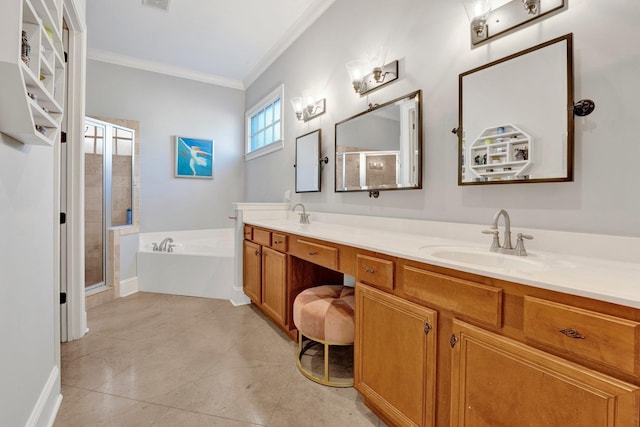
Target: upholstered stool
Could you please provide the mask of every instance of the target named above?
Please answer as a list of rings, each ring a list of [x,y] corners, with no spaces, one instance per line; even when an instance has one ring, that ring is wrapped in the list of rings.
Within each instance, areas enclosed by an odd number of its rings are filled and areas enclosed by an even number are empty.
[[[349,381],[332,381],[329,372],[329,346],[346,346],[353,345],[354,339],[354,317],[355,297],[353,288],[339,285],[326,285],[307,289],[301,292],[296,298],[293,305],[293,317],[294,323],[299,332],[297,366],[301,373],[310,379],[321,384],[337,387],[348,387],[353,386],[353,378]],[[324,344],[324,375],[320,377],[304,367],[301,362],[302,357],[307,350],[317,344]],[[304,345],[305,337],[308,342]]]

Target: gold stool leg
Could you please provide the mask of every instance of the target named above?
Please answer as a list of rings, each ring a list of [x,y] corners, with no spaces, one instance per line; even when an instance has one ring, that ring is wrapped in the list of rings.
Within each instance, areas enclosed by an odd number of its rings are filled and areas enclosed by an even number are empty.
[[[324,343],[324,380],[328,383],[330,382],[329,373],[329,345],[326,343]]]
[[[315,340],[309,337],[305,338],[310,342],[305,346],[303,343],[305,336],[298,330],[298,351],[296,363],[299,371],[307,378],[317,383],[334,387],[352,387],[354,383],[352,378],[350,381],[332,381],[330,377],[329,356],[329,349],[331,345],[339,345],[344,346],[351,345],[353,344],[333,344],[320,340]],[[317,344],[322,344],[324,349],[323,361],[324,367],[323,375],[316,376],[311,370],[308,370],[302,366],[301,358],[308,349]]]

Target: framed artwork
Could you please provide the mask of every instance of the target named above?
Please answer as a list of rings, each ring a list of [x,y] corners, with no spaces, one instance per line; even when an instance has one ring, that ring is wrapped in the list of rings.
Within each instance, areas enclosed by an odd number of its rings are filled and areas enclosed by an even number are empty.
[[[213,179],[214,141],[212,140],[189,138],[180,136],[176,136],[174,145],[175,155],[175,177]]]

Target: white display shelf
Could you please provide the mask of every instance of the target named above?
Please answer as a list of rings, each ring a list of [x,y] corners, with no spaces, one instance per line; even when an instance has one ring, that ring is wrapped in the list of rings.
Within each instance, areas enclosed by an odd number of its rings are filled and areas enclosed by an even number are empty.
[[[3,22],[16,22],[0,29],[0,90],[3,94],[0,100],[0,132],[10,136],[25,144],[52,145],[58,140],[63,110],[65,87],[65,68],[62,38],[62,0],[7,0],[3,7],[3,13],[7,19]],[[29,62],[22,61],[22,34],[24,30],[30,49]]]

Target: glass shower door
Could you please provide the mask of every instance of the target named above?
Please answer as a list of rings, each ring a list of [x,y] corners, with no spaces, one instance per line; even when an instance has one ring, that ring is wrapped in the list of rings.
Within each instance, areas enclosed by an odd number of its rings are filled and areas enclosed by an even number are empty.
[[[84,152],[85,168],[85,231],[84,235],[85,245],[85,289],[91,289],[105,285],[106,280],[105,275],[105,240],[104,195],[105,183],[104,156],[106,125],[86,118],[85,123]]]
[[[135,132],[131,129],[92,118],[85,118],[84,154],[85,158],[85,290],[94,290],[109,283],[109,269],[107,265],[107,256],[108,230],[113,227],[125,226],[132,223],[133,213],[133,169]]]

